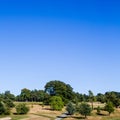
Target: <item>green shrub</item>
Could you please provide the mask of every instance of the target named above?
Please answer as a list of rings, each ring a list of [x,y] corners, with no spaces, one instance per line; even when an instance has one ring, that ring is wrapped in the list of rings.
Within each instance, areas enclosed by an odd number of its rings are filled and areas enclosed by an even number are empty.
[[[5,109],[4,104],[1,100],[0,103],[0,115],[4,114],[5,113]]]
[[[64,105],[63,101],[62,101],[61,97],[57,96],[52,96],[54,97],[51,97],[50,101],[50,105],[52,110],[56,110],[61,111]]]
[[[5,109],[4,115],[10,115],[11,112],[9,107],[6,106]]]
[[[73,115],[75,112],[75,107],[72,102],[69,102],[66,107],[66,109],[69,115]]]
[[[108,102],[108,104],[107,102],[104,108],[104,110],[108,112],[109,114],[110,115],[113,111],[114,113],[114,108],[112,102]]]
[[[5,101],[4,99],[4,103],[8,106],[7,107],[11,108],[15,107],[15,106],[12,100],[8,99],[6,99]]]
[[[0,101],[0,115],[9,115],[10,113],[10,108],[2,101]]]
[[[86,119],[87,115],[90,115],[92,110],[89,104],[85,103],[81,103],[79,106],[79,112],[80,114],[85,116]]]
[[[25,103],[21,103],[16,106],[16,110],[17,114],[27,114],[29,111],[29,107],[27,107]]]
[[[97,108],[97,114],[99,115],[101,111],[101,109],[99,105]]]

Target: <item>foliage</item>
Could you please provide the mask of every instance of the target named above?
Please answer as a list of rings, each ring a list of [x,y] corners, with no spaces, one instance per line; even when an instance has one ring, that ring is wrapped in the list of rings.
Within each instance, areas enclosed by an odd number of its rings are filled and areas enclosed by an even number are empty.
[[[0,115],[9,115],[10,113],[10,108],[7,106],[6,105],[3,101],[0,101]]]
[[[69,102],[66,107],[66,109],[69,115],[73,115],[75,112],[75,107],[72,102]]]
[[[90,115],[92,110],[89,104],[85,103],[81,103],[79,106],[79,110],[78,108],[80,114],[85,116],[85,118],[89,115]]]
[[[73,99],[74,97],[73,88],[68,84],[64,84],[66,83],[56,80],[48,82],[45,86],[45,91],[52,96],[60,96],[64,102],[65,104],[69,102],[68,101]]]
[[[113,92],[106,92],[105,94],[106,102],[112,102],[113,106],[117,108],[120,104],[120,98],[119,93],[115,92],[111,91]]]
[[[38,102],[40,102],[44,101],[44,100],[46,93],[42,90],[38,90],[34,89],[36,90],[32,90],[30,94],[30,100]]]
[[[101,110],[100,106],[98,106],[97,109],[97,114],[100,114]]]
[[[9,107],[6,106],[5,109],[4,115],[10,115],[11,112]]]
[[[105,95],[100,93],[98,93],[96,97],[96,99],[98,102],[105,103]]]
[[[16,106],[16,110],[17,114],[27,114],[29,111],[29,107],[27,107],[25,103],[20,103]]]
[[[16,97],[16,101],[24,101],[37,102],[43,102],[45,99],[46,94],[45,91],[41,90],[35,90],[37,89],[33,90],[30,90],[26,88],[25,88],[21,90],[21,94],[17,96]]]
[[[4,104],[1,100],[0,102],[0,115],[5,113],[5,109]]]
[[[54,97],[51,97],[50,101],[50,105],[52,110],[58,110],[58,111],[62,110],[62,109],[64,106],[64,104],[61,98],[62,97],[56,96],[52,96]]]
[[[91,90],[87,91],[89,92],[89,100],[91,103],[92,111],[93,109],[93,103],[95,99],[94,96],[93,92]]]
[[[6,107],[13,108],[15,106],[12,100],[8,99],[6,99],[2,101],[4,101],[4,103],[8,106]]]
[[[75,97],[75,103],[76,101],[77,99],[78,101],[79,102],[83,102],[84,100],[84,96],[81,94],[77,92],[78,93],[74,93]]]
[[[10,91],[4,91],[6,92],[2,95],[4,95],[4,99],[9,99],[13,101],[15,100],[15,95],[13,93],[12,95]]]
[[[26,88],[25,88],[21,90],[21,97],[23,101],[29,101],[30,97],[30,90]]]
[[[120,106],[120,99],[119,98],[115,98],[113,102],[112,100],[112,102],[114,106],[115,108],[116,106],[116,108]]]
[[[109,116],[113,111],[114,113],[114,108],[112,102],[107,102],[104,108],[105,111],[109,112]]]

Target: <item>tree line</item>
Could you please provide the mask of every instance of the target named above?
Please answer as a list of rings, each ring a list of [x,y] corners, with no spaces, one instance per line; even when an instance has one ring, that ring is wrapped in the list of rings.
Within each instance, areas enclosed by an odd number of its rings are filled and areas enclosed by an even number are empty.
[[[110,113],[114,110],[113,109],[112,107],[116,107],[116,108],[120,106],[120,92],[110,91],[106,92],[105,94],[99,93],[96,95],[95,96],[91,90],[88,91],[88,94],[82,94],[78,92],[74,92],[72,87],[70,85],[58,80],[54,80],[46,83],[45,87],[44,85],[44,90],[40,90],[34,89],[36,90],[30,90],[26,88],[24,88],[22,89],[20,94],[16,96],[9,91],[5,91],[5,92],[0,94],[0,114],[5,113],[5,114],[9,113],[10,109],[10,108],[15,106],[13,102],[15,101],[20,102],[42,102],[42,105],[50,105],[52,110],[60,110],[64,107],[62,106],[68,106],[67,109],[68,110],[72,111],[77,110],[83,114],[83,109],[89,111],[89,112],[94,109],[93,107],[93,103],[96,102],[106,103],[105,109],[108,110],[112,110],[108,112]],[[25,107],[26,111],[28,111],[28,107],[27,109],[24,104],[19,106],[15,108],[18,109],[18,113],[22,112],[20,111],[23,106]],[[88,104],[86,104],[88,101],[91,105],[91,107],[90,108]],[[100,108],[98,108],[100,107],[96,108],[99,114]],[[74,107],[71,105],[77,106],[76,108],[72,108]],[[79,103],[82,103],[80,106]],[[85,114],[85,118],[87,114]],[[3,108],[5,109],[2,109]]]
[[[115,107],[118,107],[120,104],[120,92],[111,91],[104,93],[106,94],[99,93],[96,95],[95,96],[91,90],[88,91],[88,94],[82,94],[78,92],[74,92],[72,87],[68,84],[65,83],[61,81],[55,80],[51,81],[50,81],[44,86],[44,90],[40,90],[34,89],[36,90],[30,90],[26,88],[24,88],[22,89],[20,94],[16,96],[9,91],[5,91],[5,92],[0,94],[0,100],[5,99],[14,101],[18,101],[27,102],[25,101],[32,102],[44,102],[44,104],[49,104],[49,101],[52,96],[59,96],[63,100],[64,104],[66,104],[70,101],[74,102],[72,103],[83,102],[91,102],[91,104],[96,101],[96,102],[100,102],[103,103],[111,101]]]

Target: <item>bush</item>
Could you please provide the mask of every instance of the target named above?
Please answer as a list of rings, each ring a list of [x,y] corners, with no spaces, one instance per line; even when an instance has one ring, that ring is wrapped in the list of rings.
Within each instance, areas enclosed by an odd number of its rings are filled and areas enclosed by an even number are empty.
[[[52,96],[54,97],[51,97],[50,101],[50,105],[52,110],[56,110],[61,111],[64,105],[63,101],[62,101],[61,97],[57,96]]]
[[[29,111],[29,107],[27,107],[25,103],[21,103],[16,106],[16,110],[17,114],[27,114]]]
[[[4,99],[4,103],[8,106],[7,107],[11,108],[15,107],[15,106],[12,100],[8,99],[6,99],[5,101]]]
[[[9,107],[5,107],[4,115],[10,115],[11,112]]]
[[[10,108],[2,101],[0,101],[0,115],[9,115],[10,113]]]
[[[92,110],[89,104],[85,103],[81,103],[79,106],[79,112],[80,114],[85,116],[86,119],[87,115],[90,115]]]
[[[97,114],[99,115],[101,111],[101,109],[99,105],[97,108]]]
[[[66,109],[69,115],[73,115],[75,112],[75,107],[72,102],[69,102],[66,107]]]
[[[108,104],[107,102],[104,108],[105,111],[109,112],[109,116],[113,111],[114,113],[114,108],[112,102],[108,102]]]
[[[5,113],[5,109],[4,104],[1,100],[0,103],[0,115],[4,114]]]

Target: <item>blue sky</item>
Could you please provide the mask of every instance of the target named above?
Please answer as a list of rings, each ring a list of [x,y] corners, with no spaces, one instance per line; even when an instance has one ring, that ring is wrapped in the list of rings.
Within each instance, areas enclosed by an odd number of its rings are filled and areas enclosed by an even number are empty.
[[[51,80],[60,80],[71,85],[74,89],[74,91],[82,93],[86,93],[91,89],[95,94],[99,92],[103,93],[107,91],[119,91],[120,77],[120,10],[120,2],[117,0],[99,0],[101,1],[93,0],[63,0],[59,1],[53,0],[33,0],[0,0],[0,92],[7,90],[9,90],[15,94],[19,94],[22,88],[35,89],[44,89],[44,85]]]

